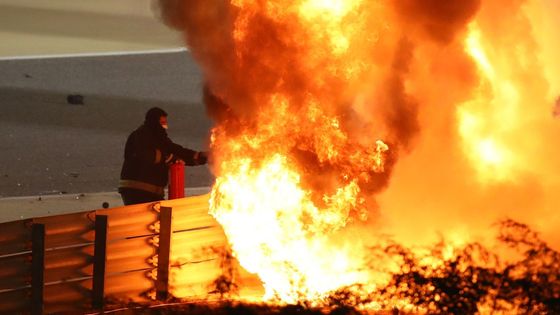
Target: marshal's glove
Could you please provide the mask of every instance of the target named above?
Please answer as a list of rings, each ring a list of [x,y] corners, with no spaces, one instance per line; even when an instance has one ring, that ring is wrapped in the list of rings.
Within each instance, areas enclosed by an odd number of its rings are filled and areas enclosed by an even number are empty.
[[[165,156],[165,158],[164,163],[168,165],[174,164],[177,163],[184,163],[179,157],[171,153]]]
[[[194,159],[196,160],[198,166],[199,165],[203,165],[207,163],[208,161],[208,153],[206,152],[196,152],[195,155]]]

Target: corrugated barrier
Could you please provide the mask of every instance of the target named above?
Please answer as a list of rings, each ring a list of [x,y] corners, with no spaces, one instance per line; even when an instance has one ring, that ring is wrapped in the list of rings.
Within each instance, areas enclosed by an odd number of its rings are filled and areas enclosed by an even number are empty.
[[[76,312],[103,308],[110,304],[143,303],[160,297],[203,298],[216,293],[212,286],[215,280],[231,271],[232,259],[226,250],[227,242],[222,230],[214,219],[208,214],[208,195],[200,196],[123,207],[17,221],[0,224],[0,314]],[[249,280],[251,275],[243,274]]]

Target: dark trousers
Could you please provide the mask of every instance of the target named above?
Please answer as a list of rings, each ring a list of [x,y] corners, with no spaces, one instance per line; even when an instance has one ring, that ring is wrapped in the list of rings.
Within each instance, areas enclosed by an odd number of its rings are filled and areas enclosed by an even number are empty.
[[[130,205],[139,204],[157,201],[164,200],[163,196],[140,190],[127,188],[122,188],[118,190],[121,195],[124,205]]]

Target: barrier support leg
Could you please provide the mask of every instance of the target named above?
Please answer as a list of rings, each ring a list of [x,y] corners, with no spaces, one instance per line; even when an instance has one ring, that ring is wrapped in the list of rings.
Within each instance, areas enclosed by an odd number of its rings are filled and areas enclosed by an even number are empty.
[[[33,224],[32,227],[32,292],[31,315],[42,315],[44,311],[44,280],[45,258],[45,224]]]
[[[105,273],[106,269],[107,247],[107,240],[108,218],[106,215],[96,215],[95,220],[95,234],[94,255],[93,274],[92,297],[92,307],[95,309],[102,309],[104,305]]]
[[[162,302],[168,298],[169,283],[168,285],[169,275],[170,249],[171,247],[172,221],[172,208],[168,207],[161,207],[160,212],[160,229],[158,253],[158,261],[156,287],[156,298]]]

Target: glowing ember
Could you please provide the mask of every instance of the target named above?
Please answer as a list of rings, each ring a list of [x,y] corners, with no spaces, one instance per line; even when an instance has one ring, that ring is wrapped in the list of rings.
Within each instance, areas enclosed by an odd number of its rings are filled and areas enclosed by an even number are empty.
[[[182,1],[160,0],[166,22],[182,28],[193,55],[200,63],[210,92],[205,95],[208,110],[217,123],[210,136],[216,182],[211,193],[210,213],[221,223],[240,265],[259,276],[266,288],[266,298],[292,303],[304,301],[321,306],[335,290],[351,284],[378,284],[388,279],[395,264],[388,263],[374,272],[364,270],[365,248],[379,241],[379,234],[387,233],[406,245],[432,242],[437,231],[453,242],[439,251],[439,261],[426,256],[421,263],[436,271],[458,255],[454,247],[488,236],[487,226],[506,215],[532,223],[548,237],[560,243],[554,229],[560,225],[558,190],[560,186],[560,164],[556,161],[557,147],[549,143],[560,131],[557,121],[550,115],[560,91],[560,44],[555,33],[560,26],[555,14],[560,9],[555,1],[454,1],[282,0]],[[394,300],[395,306],[407,303]]]

